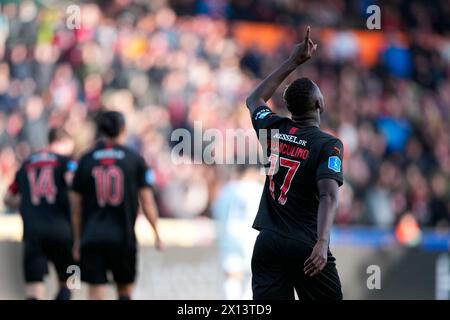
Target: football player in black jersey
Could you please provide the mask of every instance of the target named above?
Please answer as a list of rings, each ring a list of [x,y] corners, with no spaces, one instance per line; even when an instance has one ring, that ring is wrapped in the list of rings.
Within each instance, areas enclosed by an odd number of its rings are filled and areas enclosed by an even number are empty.
[[[48,262],[50,261],[54,264],[60,283],[60,290],[54,299],[65,300],[70,299],[70,292],[66,285],[66,281],[69,275],[67,268],[74,263],[71,255],[72,237],[68,192],[73,172],[76,168],[76,163],[67,156],[73,153],[74,142],[64,129],[50,129],[49,136],[49,146],[33,154],[25,160],[16,174],[15,180],[10,186],[5,198],[5,203],[11,207],[19,209],[23,220],[24,266],[24,273],[26,285],[26,299],[43,299],[45,295],[44,277],[48,272]]]
[[[343,145],[339,139],[319,129],[321,114],[325,108],[320,88],[309,78],[300,78],[292,82],[284,91],[284,100],[292,117],[279,117],[265,104],[289,74],[311,58],[317,47],[310,37],[310,28],[308,26],[304,41],[296,45],[290,57],[260,83],[248,97],[246,103],[250,111],[253,125],[258,135],[262,137],[261,130],[268,130],[271,141],[268,148],[269,163],[265,185],[258,212],[253,227],[260,231],[255,244],[252,260],[252,286],[254,299],[293,299],[295,290],[300,299],[314,300],[319,299],[342,299],[341,286],[334,259],[329,249],[330,233],[338,203],[338,188],[343,184]]]
[[[111,272],[117,286],[118,298],[122,300],[130,300],[136,275],[136,265],[137,245],[134,228],[140,202],[145,214],[154,230],[156,238],[155,244],[157,249],[162,249],[157,226],[157,218],[158,214],[154,199],[153,190],[154,173],[146,164],[145,160],[138,154],[123,145],[127,136],[124,116],[120,112],[108,111],[99,116],[98,129],[103,138],[96,143],[93,148],[82,156],[74,177],[72,198],[73,208],[72,214],[74,233],[74,245],[73,252],[75,260],[80,260],[82,280],[89,284],[89,299],[105,299],[105,285],[108,281],[107,272]]]

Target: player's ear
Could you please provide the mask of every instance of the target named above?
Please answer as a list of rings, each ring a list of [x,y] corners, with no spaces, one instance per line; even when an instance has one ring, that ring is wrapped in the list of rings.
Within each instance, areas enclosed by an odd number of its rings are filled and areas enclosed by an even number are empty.
[[[316,108],[319,112],[319,114],[322,114],[324,109],[323,106],[323,100],[319,99],[317,100],[316,101],[315,106]]]

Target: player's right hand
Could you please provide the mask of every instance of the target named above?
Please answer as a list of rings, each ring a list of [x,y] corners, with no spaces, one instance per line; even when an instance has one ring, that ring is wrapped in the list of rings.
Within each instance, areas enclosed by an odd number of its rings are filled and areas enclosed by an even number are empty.
[[[304,274],[311,277],[316,275],[322,271],[325,267],[327,263],[328,241],[319,240],[314,246],[311,254],[304,264]]]
[[[311,40],[310,35],[310,30],[311,30],[310,26],[308,26],[306,32],[304,41],[296,45],[290,57],[290,60],[294,62],[296,65],[300,65],[310,59],[317,48],[317,44],[316,44]]]

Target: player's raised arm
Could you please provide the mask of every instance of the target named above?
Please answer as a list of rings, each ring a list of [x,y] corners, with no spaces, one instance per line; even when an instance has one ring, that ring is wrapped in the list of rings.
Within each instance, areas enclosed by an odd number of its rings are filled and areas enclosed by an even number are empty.
[[[265,104],[265,102],[269,100],[279,86],[288,76],[292,72],[299,66],[311,58],[317,48],[317,44],[314,44],[310,37],[310,28],[308,25],[306,32],[304,41],[296,45],[289,58],[286,60],[257,86],[247,98],[246,100],[246,104],[252,115],[255,109]]]

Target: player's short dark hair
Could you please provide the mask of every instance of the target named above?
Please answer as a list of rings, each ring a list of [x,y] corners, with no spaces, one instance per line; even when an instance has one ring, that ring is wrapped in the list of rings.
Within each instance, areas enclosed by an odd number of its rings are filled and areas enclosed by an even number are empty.
[[[125,126],[125,118],[123,114],[119,112],[115,111],[105,111],[99,115],[97,122],[98,130],[100,134],[105,136],[109,138],[117,138]]]
[[[317,109],[318,90],[319,90],[316,84],[311,80],[307,78],[303,77],[297,79],[288,85],[285,90],[283,96],[285,102],[288,109],[291,114],[295,115],[300,116],[304,114],[309,111]]]
[[[65,129],[61,128],[51,128],[48,133],[48,140],[50,144],[56,142],[56,141],[60,141],[64,139],[68,139],[72,137],[70,135]]]

